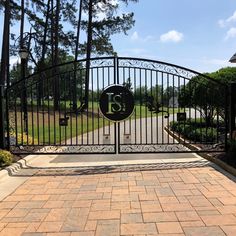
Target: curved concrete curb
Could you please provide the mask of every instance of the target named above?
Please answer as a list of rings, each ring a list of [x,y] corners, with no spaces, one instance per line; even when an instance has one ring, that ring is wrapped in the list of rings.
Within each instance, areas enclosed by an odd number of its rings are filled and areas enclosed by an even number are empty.
[[[14,163],[11,165],[0,171],[0,180],[6,177],[12,176],[12,175],[16,173],[23,168],[27,168],[30,163],[37,158],[38,158],[38,157],[34,155],[30,155],[28,156],[27,156],[23,158],[15,163]]]
[[[235,176],[236,176],[236,169],[233,167],[222,161],[221,160],[211,156],[211,155],[204,153],[198,153],[196,154],[212,162],[220,167],[229,173]],[[180,137],[176,135],[176,134],[166,127],[165,129],[167,133],[175,139],[181,142],[182,142],[182,144],[189,148],[190,150],[195,151],[198,149],[197,147],[191,144],[185,143],[183,142],[184,140]]]

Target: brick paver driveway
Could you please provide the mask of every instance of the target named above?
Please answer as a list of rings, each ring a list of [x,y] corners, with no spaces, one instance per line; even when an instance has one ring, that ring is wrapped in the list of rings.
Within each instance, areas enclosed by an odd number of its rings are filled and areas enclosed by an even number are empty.
[[[236,188],[235,179],[216,169],[212,166],[195,166],[191,167],[181,166],[161,168],[153,166],[125,167],[121,168],[113,167],[99,168],[94,170],[84,169],[78,169],[40,170],[0,203],[0,235],[16,236],[21,235],[27,236],[32,235],[88,236],[99,235],[103,236],[124,235],[193,235],[200,236],[209,235],[213,236],[224,235],[236,236]]]

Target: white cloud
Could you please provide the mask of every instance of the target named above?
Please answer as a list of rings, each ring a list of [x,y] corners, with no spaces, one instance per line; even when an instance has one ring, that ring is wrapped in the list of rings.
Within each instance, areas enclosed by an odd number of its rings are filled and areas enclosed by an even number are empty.
[[[146,42],[155,40],[155,38],[153,36],[149,35],[144,37],[140,37],[137,31],[133,32],[133,33],[130,38],[132,41]]]
[[[131,40],[135,41],[139,39],[139,37],[138,32],[135,31],[131,36]]]
[[[172,30],[166,33],[161,35],[160,37],[160,41],[164,43],[167,42],[173,42],[177,43],[183,40],[184,36],[183,33],[181,33],[175,30]]]
[[[225,27],[229,24],[235,22],[236,22],[236,11],[235,11],[232,16],[231,16],[225,20],[222,19],[218,21],[219,26],[223,28],[224,27]]]
[[[96,16],[96,17],[98,20],[102,20],[107,18],[107,14],[106,13],[108,9],[108,5],[104,2],[99,2],[96,7],[98,7],[96,8],[100,11]],[[119,5],[119,1],[117,0],[110,0],[109,3],[113,6],[115,7]],[[120,11],[119,14],[121,14]]]
[[[229,29],[226,35],[225,40],[227,40],[231,38],[235,38],[236,36],[236,28],[234,27],[233,27]]]

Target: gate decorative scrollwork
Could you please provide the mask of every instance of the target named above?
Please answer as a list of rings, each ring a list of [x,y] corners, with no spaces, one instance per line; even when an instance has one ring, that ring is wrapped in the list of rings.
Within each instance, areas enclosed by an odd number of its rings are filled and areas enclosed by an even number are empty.
[[[57,70],[50,68],[32,75],[11,85],[6,92],[8,125],[7,129],[9,149],[16,153],[87,153],[147,153],[170,152],[220,152],[225,150],[228,130],[227,123],[227,102],[226,87],[213,79],[189,69],[163,62],[135,58],[113,57],[91,59],[89,85],[87,93],[85,89],[86,60],[80,60],[58,65]],[[100,112],[99,103],[100,96],[103,90],[110,85],[122,85],[132,92],[134,99],[134,112],[127,120],[117,123],[106,120]],[[85,93],[88,94],[88,106],[82,109]],[[55,86],[58,86],[56,92],[60,95],[55,96]],[[202,95],[197,98],[193,96],[199,93]]]

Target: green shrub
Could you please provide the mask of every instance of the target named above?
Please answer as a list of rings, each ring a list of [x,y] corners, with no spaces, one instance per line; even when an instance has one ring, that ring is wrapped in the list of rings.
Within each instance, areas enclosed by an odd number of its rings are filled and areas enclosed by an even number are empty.
[[[170,126],[171,130],[184,136],[185,138],[195,142],[205,142],[203,143],[210,142],[216,142],[217,138],[217,129],[212,127],[208,128],[203,124],[201,123],[195,123],[195,121],[193,118],[192,120],[188,120],[184,123],[185,122],[171,122]]]
[[[6,166],[11,164],[13,160],[13,155],[9,152],[4,150],[0,150],[0,166]]]

